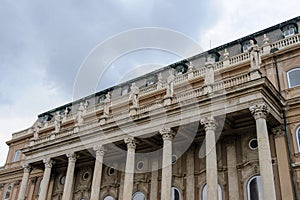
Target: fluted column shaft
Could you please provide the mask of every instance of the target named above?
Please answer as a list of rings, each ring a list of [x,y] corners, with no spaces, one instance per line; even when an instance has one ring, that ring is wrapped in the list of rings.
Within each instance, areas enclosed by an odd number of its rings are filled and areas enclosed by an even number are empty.
[[[132,195],[134,178],[135,157],[136,142],[133,137],[131,137],[124,139],[124,140],[127,145],[127,154],[125,170],[124,185],[123,196],[123,200],[130,200],[132,199]]]
[[[172,138],[173,140],[175,134],[173,130],[169,128],[162,128],[164,129],[160,130],[160,134],[162,135],[163,141],[163,149],[162,168],[162,172],[161,191],[161,199],[167,200],[171,200],[172,175]]]
[[[150,198],[152,200],[157,200],[158,198],[157,199],[158,189],[158,160],[156,159],[154,160],[152,160],[152,164],[151,181]]]
[[[268,134],[266,119],[268,112],[268,107],[263,103],[261,104],[257,104],[253,106],[250,107],[250,110],[256,122],[256,126],[258,145],[259,160],[261,177],[262,181],[263,196],[264,200],[276,200],[275,186],[274,181],[274,176],[273,171],[271,154],[269,141]]]
[[[45,159],[43,161],[45,165],[45,167],[42,183],[40,192],[39,196],[39,200],[46,200],[48,191],[49,185],[51,174],[52,165],[54,164],[53,160],[52,160],[49,158]]]
[[[73,195],[72,194],[74,175],[75,168],[75,164],[77,159],[77,155],[75,153],[71,152],[66,154],[68,158],[68,166],[67,170],[65,183],[63,193],[62,200],[71,200]]]
[[[21,184],[19,193],[18,198],[18,200],[24,200],[26,197],[26,192],[28,184],[30,171],[31,171],[31,166],[27,164],[25,164],[23,165],[24,171],[23,176]]]
[[[237,162],[236,154],[235,141],[236,138],[234,137],[229,137],[226,146],[227,161],[228,175],[228,180],[229,198],[231,200],[239,200],[239,189],[238,191],[239,186],[238,181]]]
[[[203,124],[205,129],[206,134],[205,138],[206,142],[206,171],[207,191],[207,199],[212,200],[218,200],[218,176],[217,167],[216,146],[215,134],[216,126],[216,122],[213,117],[209,117],[202,120],[201,119],[201,124]]]
[[[103,164],[102,166],[104,154],[104,149],[102,145],[99,145],[94,147],[94,150],[96,154],[95,166],[94,169],[93,179],[92,183],[91,196],[90,200],[99,200],[101,183],[102,173]]]

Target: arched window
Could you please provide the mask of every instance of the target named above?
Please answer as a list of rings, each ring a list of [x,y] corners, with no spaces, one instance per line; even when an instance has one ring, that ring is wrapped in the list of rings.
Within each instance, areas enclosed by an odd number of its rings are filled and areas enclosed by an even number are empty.
[[[176,187],[172,187],[172,200],[181,200],[181,194],[178,188]]]
[[[20,150],[16,150],[14,155],[13,162],[16,162],[20,160],[21,152]]]
[[[297,144],[298,152],[300,152],[300,126],[298,126],[295,132],[296,140]]]
[[[8,184],[8,185],[4,194],[4,200],[10,200],[12,187],[11,184]]]
[[[132,196],[132,200],[145,200],[146,199],[144,193],[143,193],[139,191],[137,192],[135,192]]]
[[[247,183],[247,200],[263,200],[262,191],[261,176],[254,176],[249,179]]]
[[[103,200],[114,200],[114,198],[113,197],[109,195],[110,196],[106,196]]]
[[[207,184],[205,184],[202,190],[202,194],[201,197],[202,195],[202,200],[208,200],[207,195]],[[222,200],[223,199],[222,196],[222,190],[220,185],[218,183],[218,200]]]
[[[288,87],[290,88],[298,86],[300,86],[300,68],[296,68],[289,70],[287,73]]]

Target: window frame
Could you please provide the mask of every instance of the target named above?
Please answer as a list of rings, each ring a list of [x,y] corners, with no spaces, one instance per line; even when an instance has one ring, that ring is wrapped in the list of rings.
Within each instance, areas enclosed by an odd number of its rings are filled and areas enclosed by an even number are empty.
[[[300,83],[299,85],[291,86],[291,84],[289,74],[294,71],[300,71],[300,67],[296,67],[292,69],[291,69],[286,72],[287,81],[288,85],[288,88],[293,88],[299,86],[300,86]]]
[[[281,28],[282,36],[285,38],[295,35],[298,33],[298,27],[297,25],[292,23],[293,24],[288,24],[284,26]],[[291,35],[290,33],[286,35],[285,33],[290,32],[291,29],[293,29],[293,33]]]
[[[300,142],[299,138],[300,134],[300,126],[299,124],[295,130],[296,143],[297,147],[298,153],[300,153]]]
[[[143,195],[145,200],[146,200],[146,195],[141,191],[137,191],[133,193],[132,196],[132,200],[134,200],[135,196],[138,194],[142,194]]]
[[[205,188],[206,190],[206,194],[207,192],[207,183],[205,183],[202,188],[200,196],[201,198],[201,200],[206,200],[203,198],[204,190]],[[219,199],[223,200],[223,190],[220,184],[218,182],[218,192],[220,192],[221,196],[218,196]]]
[[[179,195],[179,200],[182,200],[182,196],[181,192],[178,187],[174,186],[172,186],[171,189],[171,196],[172,200],[175,200],[173,199],[174,195],[173,195],[175,190],[178,191]]]
[[[259,176],[260,178],[260,183],[261,181],[261,176],[259,175],[255,175],[251,177],[250,177],[247,182],[246,187],[246,192],[247,200],[251,200],[250,197],[250,191],[249,193],[250,189],[250,184],[252,180],[253,182],[253,180],[258,178]],[[262,193],[259,193],[259,188],[258,191],[259,199],[263,199],[261,198],[259,197],[262,197]],[[262,186],[261,184],[260,190],[262,191]],[[257,182],[258,184],[258,181]]]
[[[115,200],[115,197],[113,195],[109,194],[107,195],[102,199],[104,200],[109,197],[110,197],[114,200]]]
[[[3,199],[6,200],[10,200],[12,192],[12,185],[10,182],[7,186],[5,191],[3,195]],[[9,190],[9,196],[10,197],[6,198],[8,190]],[[10,187],[10,191],[9,189]]]
[[[20,161],[21,157],[21,150],[19,149],[17,149],[14,154],[13,161],[11,162],[16,162]]]

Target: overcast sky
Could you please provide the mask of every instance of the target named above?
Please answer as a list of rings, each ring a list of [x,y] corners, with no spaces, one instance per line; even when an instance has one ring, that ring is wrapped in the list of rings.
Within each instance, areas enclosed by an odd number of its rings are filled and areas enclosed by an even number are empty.
[[[79,68],[85,59],[96,46],[112,36],[131,29],[147,27],[160,27],[174,30],[182,33],[198,43],[205,50],[209,49],[211,40],[212,47],[223,44],[297,16],[300,12],[298,0],[289,0],[284,6],[282,0],[265,1],[257,0],[248,1],[240,0],[207,0],[197,1],[188,0],[184,1],[174,0],[92,0],[88,1],[76,0],[60,0],[44,1],[36,0],[20,1],[0,0],[0,123],[0,166],[5,163],[8,148],[4,142],[10,139],[12,133],[30,127],[37,118],[38,114],[72,101],[73,97],[73,87]],[[162,66],[176,60],[176,56],[163,59],[165,53],[149,52],[149,56],[145,59],[148,63],[143,63],[140,55],[124,57],[122,63],[128,63],[129,68],[149,63],[155,63]],[[122,75],[117,61],[114,66],[114,78],[119,80]],[[146,72],[139,69],[137,74]]]

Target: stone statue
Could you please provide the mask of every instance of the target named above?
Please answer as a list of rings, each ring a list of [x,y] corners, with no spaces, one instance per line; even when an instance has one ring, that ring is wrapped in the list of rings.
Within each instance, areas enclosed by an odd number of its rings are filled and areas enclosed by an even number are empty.
[[[132,82],[130,96],[129,95],[129,100],[133,99],[132,100],[133,107],[138,107],[139,105],[139,101],[138,103],[139,98],[139,94],[140,90],[139,89],[134,82],[133,84]]]
[[[60,111],[57,111],[54,117],[54,124],[55,128],[54,132],[57,133],[60,131],[61,125],[61,116],[59,112]]]
[[[167,80],[167,86],[166,90],[167,88],[166,95],[168,97],[173,97],[174,95],[174,85],[175,77],[172,71],[170,69],[169,71],[169,76]]]
[[[162,84],[163,80],[162,82],[162,76],[160,72],[158,75],[157,89],[161,89],[162,88]]]
[[[64,111],[62,122],[63,120],[63,122],[66,121],[67,117],[67,116],[69,113],[69,109],[67,106]]]
[[[260,49],[259,51],[259,47],[256,43],[255,45],[253,40],[250,40],[250,45],[248,49],[248,52],[250,52],[250,64],[252,69],[258,69],[260,64],[261,64],[261,61],[259,53]]]
[[[83,116],[86,110],[85,106],[84,105],[82,101],[79,106],[76,118],[77,124],[77,125],[81,125],[83,122]]]
[[[39,131],[43,126],[42,122],[38,121],[34,124],[33,128],[33,132],[34,136],[33,139],[36,140],[39,138]]]
[[[103,113],[105,116],[109,115],[109,103],[111,102],[111,98],[110,93],[109,91],[105,96],[104,105]]]

